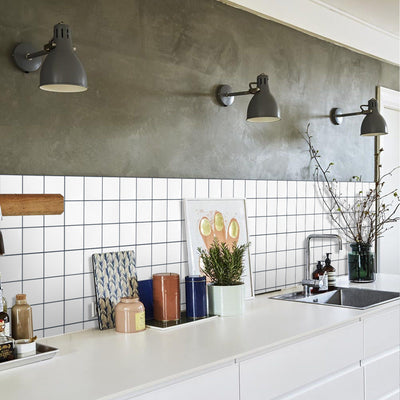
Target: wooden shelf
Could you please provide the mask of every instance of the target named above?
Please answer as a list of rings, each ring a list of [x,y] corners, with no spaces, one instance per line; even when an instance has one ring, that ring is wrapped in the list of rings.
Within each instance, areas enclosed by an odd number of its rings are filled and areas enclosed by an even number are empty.
[[[0,205],[3,216],[39,215],[56,215],[64,213],[64,197],[60,194],[2,194],[0,197]]]

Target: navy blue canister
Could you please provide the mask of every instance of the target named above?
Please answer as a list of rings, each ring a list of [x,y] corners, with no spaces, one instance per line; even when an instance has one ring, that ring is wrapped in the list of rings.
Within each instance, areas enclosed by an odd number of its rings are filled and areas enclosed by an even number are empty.
[[[206,277],[202,276],[186,276],[185,279],[186,301],[186,314],[187,318],[191,319],[195,319],[204,318],[207,316],[207,309],[206,286]]]
[[[153,319],[153,283],[152,279],[148,279],[146,280],[138,281],[138,292],[140,301],[142,302],[145,308],[145,321]]]

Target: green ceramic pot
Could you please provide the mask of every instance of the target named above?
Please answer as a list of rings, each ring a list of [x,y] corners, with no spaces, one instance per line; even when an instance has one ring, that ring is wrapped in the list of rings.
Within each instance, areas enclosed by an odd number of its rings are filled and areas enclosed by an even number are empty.
[[[208,287],[209,315],[230,316],[239,315],[243,313],[244,307],[244,284],[235,285],[231,286],[218,286],[211,284]]]

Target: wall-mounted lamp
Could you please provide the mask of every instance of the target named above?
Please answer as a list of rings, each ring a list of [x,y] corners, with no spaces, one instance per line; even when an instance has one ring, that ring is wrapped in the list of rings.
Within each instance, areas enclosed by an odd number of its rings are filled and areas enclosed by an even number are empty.
[[[359,115],[366,115],[362,123],[361,128],[361,136],[375,136],[384,135],[388,133],[387,126],[385,121],[381,114],[378,112],[376,99],[373,98],[368,101],[368,105],[361,105],[360,107],[361,111],[347,114],[342,114],[342,110],[339,108],[333,108],[330,113],[330,118],[332,123],[336,125],[340,125],[344,117]]]
[[[252,94],[253,96],[248,106],[247,113],[247,121],[252,122],[272,122],[280,120],[280,110],[274,98],[270,92],[268,84],[268,76],[264,74],[260,74],[257,78],[257,82],[249,82],[249,91],[235,92],[231,93],[232,89],[229,85],[220,85],[217,89],[216,96],[219,103],[223,106],[228,106],[232,104],[235,96],[247,95]]]
[[[27,43],[21,43],[16,46],[12,55],[17,66],[24,72],[32,72],[37,70],[42,66],[40,73],[40,89],[55,92],[81,92],[87,90],[87,76],[82,64],[76,55],[75,50],[72,45],[71,35],[71,31],[68,25],[61,23],[54,25],[54,37],[45,45],[43,50],[35,52],[33,46]],[[42,65],[42,56],[47,55],[44,61]]]

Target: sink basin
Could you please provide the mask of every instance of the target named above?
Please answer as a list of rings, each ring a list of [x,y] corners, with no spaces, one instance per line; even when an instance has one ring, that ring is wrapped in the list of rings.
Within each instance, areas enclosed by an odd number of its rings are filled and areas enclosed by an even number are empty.
[[[327,292],[311,295],[307,297],[304,296],[303,292],[296,292],[272,297],[272,299],[309,303],[316,304],[345,307],[360,309],[365,309],[383,304],[400,298],[400,293],[396,292],[381,291],[368,289],[350,288],[336,288],[338,289],[331,290]]]

